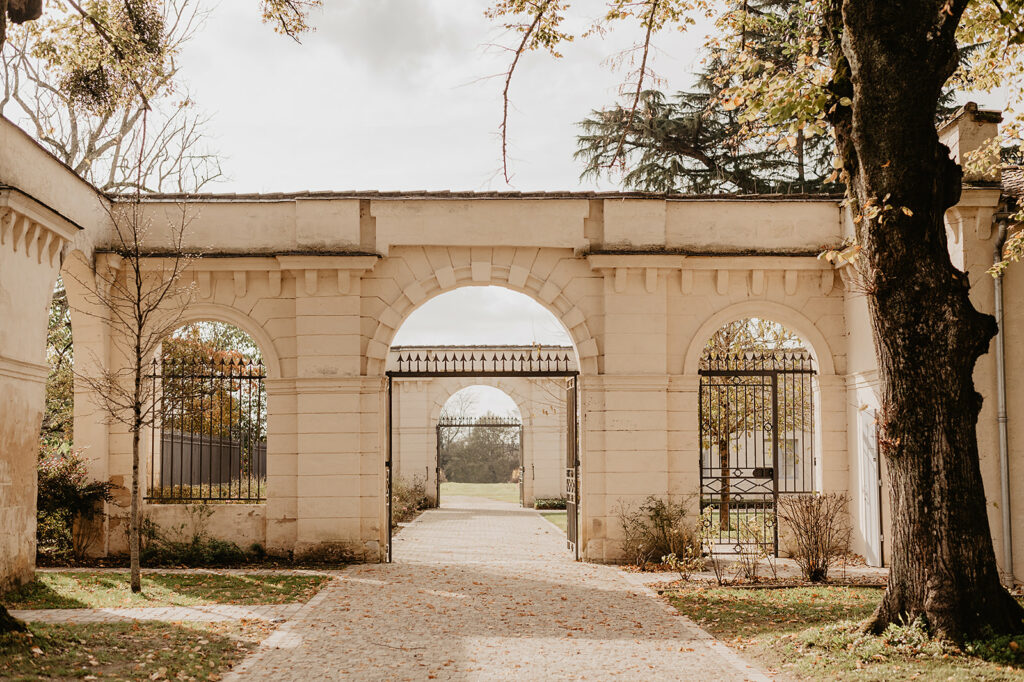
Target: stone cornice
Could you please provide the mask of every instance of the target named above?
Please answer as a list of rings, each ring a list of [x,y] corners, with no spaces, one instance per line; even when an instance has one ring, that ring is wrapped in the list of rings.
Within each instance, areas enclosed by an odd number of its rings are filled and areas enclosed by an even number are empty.
[[[314,296],[320,293],[348,294],[353,292],[353,280],[372,269],[379,261],[378,256],[362,255],[345,256],[333,254],[329,255],[305,255],[214,257],[196,257],[188,264],[187,273],[191,273],[198,282],[200,299],[209,298],[212,294],[212,273],[225,272],[233,275],[235,293],[239,296],[246,295],[249,283],[249,273],[265,273],[273,296],[280,296],[282,273],[289,272],[300,282],[306,296]],[[162,270],[174,259],[165,255],[144,257],[143,270]],[[323,272],[336,272],[336,291],[321,291],[319,275]]]
[[[765,285],[765,273],[769,271],[783,271],[786,292],[791,295],[796,292],[798,272],[820,272],[820,290],[823,295],[828,295],[834,287],[834,270],[831,264],[815,256],[739,255],[732,254],[691,256],[662,254],[593,254],[586,257],[590,267],[612,281],[614,291],[619,294],[625,291],[630,270],[641,272],[644,278],[644,288],[650,294],[657,290],[659,272],[680,271],[680,289],[682,294],[689,295],[693,288],[693,272],[698,271],[714,271],[716,275],[716,289],[722,295],[728,290],[730,272],[744,272],[751,292],[756,295],[763,293]]]
[[[61,215],[25,194],[10,188],[0,189],[0,245],[35,260],[37,264],[45,264],[51,268],[59,265],[61,253],[65,245],[75,238],[80,228]]]

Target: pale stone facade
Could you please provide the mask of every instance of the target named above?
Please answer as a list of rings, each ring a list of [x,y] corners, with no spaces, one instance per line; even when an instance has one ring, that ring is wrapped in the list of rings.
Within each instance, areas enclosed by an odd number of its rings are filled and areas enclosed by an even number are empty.
[[[274,549],[299,551],[326,542],[344,542],[374,561],[384,556],[388,525],[385,517],[386,365],[393,336],[408,314],[430,298],[462,286],[497,285],[527,294],[557,316],[571,336],[580,372],[581,548],[587,560],[612,561],[618,557],[616,506],[651,495],[689,497],[698,491],[697,365],[705,342],[723,323],[752,316],[776,320],[800,335],[814,356],[818,370],[815,422],[818,489],[850,494],[855,550],[875,562],[881,560],[880,530],[889,524],[885,487],[875,494],[869,412],[878,404],[874,357],[864,299],[846,273],[817,257],[823,246],[839,244],[850,232],[849,220],[836,197],[653,197],[637,194],[386,194],[371,193],[201,196],[183,201],[192,218],[187,246],[204,252],[188,273],[197,286],[187,319],[226,321],[246,330],[259,344],[268,365],[268,501],[215,524],[231,535],[244,523],[245,537]],[[61,261],[73,306],[85,307],[91,270],[118,266],[102,252],[109,243],[109,221],[97,195],[5,121],[0,126],[0,177],[36,211],[31,219],[45,228],[54,259],[14,251],[15,238],[0,247],[3,465],[0,476],[3,577],[22,580],[30,569],[33,449],[42,405],[43,337],[50,291]],[[981,310],[992,311],[992,217],[1001,196],[997,185],[969,185],[948,220],[954,260],[971,274],[973,300]],[[95,476],[123,483],[130,469],[127,434],[100,421],[87,390],[76,387],[75,445],[87,447]],[[1005,535],[998,504],[1000,484],[993,399],[996,366],[990,353],[979,362],[976,383],[986,400],[978,426],[984,475],[998,557]],[[73,313],[77,371],[118,361],[117,344],[101,321]],[[1024,394],[1024,316],[1011,306],[1005,319],[1010,415]],[[147,244],[157,252],[167,246],[158,226],[179,208],[181,197],[152,197],[144,206],[154,225]],[[1011,484],[1022,477],[1024,421],[1010,418]],[[961,146],[988,123],[965,114],[943,133]],[[1004,281],[1007,300],[1018,300],[1024,278],[1012,268]],[[1024,532],[1014,539],[1014,574],[1024,570]],[[1012,522],[1024,524],[1024,497],[1012,501]],[[117,548],[121,531],[111,528],[104,550]]]

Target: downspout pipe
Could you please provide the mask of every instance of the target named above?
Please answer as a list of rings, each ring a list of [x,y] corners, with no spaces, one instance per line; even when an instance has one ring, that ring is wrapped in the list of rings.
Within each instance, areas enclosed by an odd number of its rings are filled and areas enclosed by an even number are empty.
[[[1003,581],[1010,587],[1014,585],[1013,554],[1010,495],[1010,475],[1008,451],[1008,423],[1006,385],[1006,371],[1003,290],[1003,270],[998,270],[994,277],[994,312],[998,326],[995,341],[997,385],[997,420],[1000,474],[1000,501],[1002,517],[1003,543]],[[1003,249],[1007,238],[1010,214],[1005,212],[998,212],[993,217],[997,231],[993,255],[993,264],[1003,261]]]

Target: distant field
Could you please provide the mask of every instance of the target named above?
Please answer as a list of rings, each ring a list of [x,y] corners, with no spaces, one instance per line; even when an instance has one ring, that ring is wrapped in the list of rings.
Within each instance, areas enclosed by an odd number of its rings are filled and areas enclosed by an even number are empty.
[[[469,483],[444,482],[441,486],[441,496],[442,502],[446,496],[462,496],[483,497],[506,502],[519,503],[519,484],[511,483],[479,484]]]
[[[553,511],[541,511],[540,514],[546,519],[564,532],[567,530],[567,512],[564,510],[557,510]]]

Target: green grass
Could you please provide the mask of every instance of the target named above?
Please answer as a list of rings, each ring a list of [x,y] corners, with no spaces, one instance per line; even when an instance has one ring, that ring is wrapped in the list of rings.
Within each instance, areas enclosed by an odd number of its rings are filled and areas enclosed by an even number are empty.
[[[567,531],[567,512],[563,510],[561,511],[540,511],[541,516],[565,532]]]
[[[482,497],[512,503],[518,503],[520,499],[519,494],[519,485],[515,483],[482,484],[447,482],[442,482],[441,487],[441,499],[444,500],[445,496],[461,496]]]
[[[206,604],[282,604],[308,601],[330,578],[325,576],[187,573],[144,573],[142,579],[143,592],[135,595],[130,590],[128,572],[54,572],[38,573],[35,580],[3,596],[0,600],[10,609],[97,608],[119,608],[162,606],[190,606]]]
[[[28,633],[13,633],[0,636],[0,678],[7,680],[66,679],[76,678],[125,680],[168,679],[215,680],[257,647],[274,627],[262,621],[214,623],[166,623],[162,622],[64,625],[30,624]]]
[[[972,646],[973,651],[983,650],[986,658],[1001,660],[1001,665],[929,640],[916,625],[891,629],[881,636],[864,635],[857,630],[860,623],[871,614],[882,596],[882,590],[863,588],[829,587],[808,587],[789,589],[742,589],[700,588],[681,590],[667,595],[673,606],[750,659],[759,663],[773,674],[792,679],[881,680],[907,679],[932,680],[1024,680],[1024,671],[1007,663],[1024,664],[1024,636],[1015,645],[1006,639]]]

